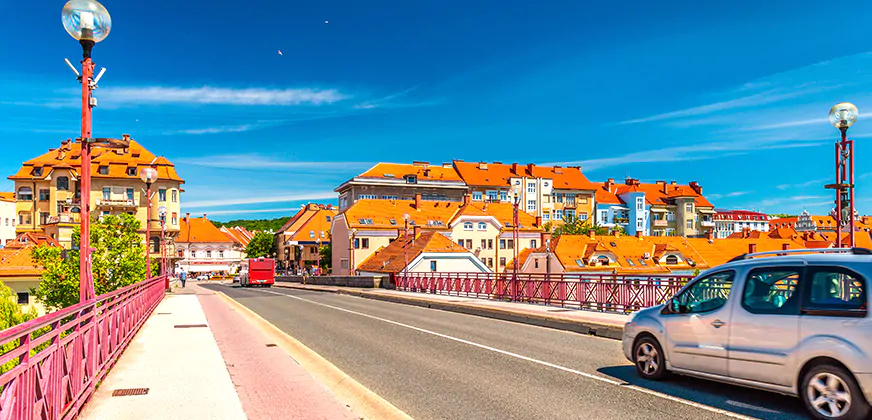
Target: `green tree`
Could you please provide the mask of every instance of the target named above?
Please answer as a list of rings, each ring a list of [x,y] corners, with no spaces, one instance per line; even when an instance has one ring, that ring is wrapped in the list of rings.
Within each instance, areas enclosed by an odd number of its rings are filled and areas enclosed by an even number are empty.
[[[781,213],[776,213],[778,214],[771,214],[767,216],[771,219],[783,218],[796,217],[793,215]]]
[[[22,310],[22,307],[18,305],[15,293],[0,281],[0,330],[4,330],[38,317],[35,309],[31,308],[27,311]],[[14,340],[4,345],[0,346],[0,355],[4,354],[18,345],[18,340]],[[0,375],[18,365],[18,360],[14,360],[0,366]]]
[[[241,226],[251,231],[258,231],[277,232],[290,218],[290,216],[272,219],[256,219],[250,220],[244,219],[236,220],[232,220],[228,222],[212,221],[215,226],[219,228],[223,226],[230,227]]]
[[[275,243],[274,236],[266,232],[260,231],[256,233],[247,246],[245,252],[247,258],[255,258],[266,257],[275,252]]]
[[[321,245],[319,252],[320,252],[320,264],[323,273],[329,272],[332,267],[332,244]]]
[[[145,245],[141,237],[137,232],[141,225],[133,215],[121,214],[105,216],[91,224],[91,245],[95,250],[92,254],[92,270],[96,294],[101,295],[143,280],[146,274],[145,263]],[[59,309],[79,303],[79,251],[75,249],[67,252],[57,247],[42,246],[32,249],[32,259],[45,268],[39,287],[31,291],[41,303],[51,309]],[[78,226],[72,236],[72,243],[79,243],[80,234]],[[153,274],[158,264],[153,264]]]
[[[563,224],[556,225],[546,224],[546,228],[550,228],[554,238],[564,234],[569,235],[586,235],[593,231],[597,235],[605,235],[609,234],[608,228],[602,226],[594,225],[588,220],[583,221],[571,215],[565,218]]]

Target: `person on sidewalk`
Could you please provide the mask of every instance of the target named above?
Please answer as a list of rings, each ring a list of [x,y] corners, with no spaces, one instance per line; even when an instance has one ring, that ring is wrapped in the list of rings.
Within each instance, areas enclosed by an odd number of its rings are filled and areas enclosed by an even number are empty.
[[[182,269],[179,276],[182,286],[182,288],[185,288],[186,281],[187,277],[187,273]]]

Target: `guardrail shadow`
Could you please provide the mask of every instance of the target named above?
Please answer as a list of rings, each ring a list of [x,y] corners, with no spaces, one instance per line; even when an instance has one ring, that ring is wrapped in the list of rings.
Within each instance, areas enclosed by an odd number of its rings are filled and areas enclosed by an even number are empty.
[[[800,399],[779,394],[712,381],[677,375],[672,375],[664,381],[652,381],[643,379],[638,376],[634,366],[629,365],[605,367],[598,369],[600,373],[638,387],[739,414],[764,419],[808,419]]]

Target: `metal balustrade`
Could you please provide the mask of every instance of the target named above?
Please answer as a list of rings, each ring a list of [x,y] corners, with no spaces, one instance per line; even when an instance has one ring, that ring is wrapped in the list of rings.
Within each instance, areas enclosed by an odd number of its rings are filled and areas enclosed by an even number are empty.
[[[0,366],[10,369],[0,374],[0,420],[27,419],[64,419],[76,417],[83,406],[133,337],[164,296],[165,290],[165,277],[155,277],[100,296],[93,300],[60,310],[0,332]]]
[[[669,300],[693,276],[669,275],[626,275],[557,273],[553,274],[535,273],[518,273],[516,278],[512,273],[453,273],[428,272],[424,273],[398,273],[392,276],[397,290],[476,298],[532,303],[608,312],[626,313],[661,304]]]

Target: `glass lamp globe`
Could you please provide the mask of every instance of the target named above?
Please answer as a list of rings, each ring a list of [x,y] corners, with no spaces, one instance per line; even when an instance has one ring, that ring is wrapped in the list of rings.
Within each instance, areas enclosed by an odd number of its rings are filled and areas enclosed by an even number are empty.
[[[835,128],[849,127],[855,123],[859,116],[858,108],[854,105],[847,102],[836,104],[829,112],[829,121]]]
[[[148,184],[154,183],[158,178],[157,172],[154,168],[148,167],[144,167],[140,172],[140,177],[142,181]]]
[[[96,42],[100,42],[108,36],[111,28],[111,18],[106,8],[101,4],[95,0],[70,0],[64,6],[62,12],[62,22],[67,32],[74,38],[78,40],[90,40]]]

